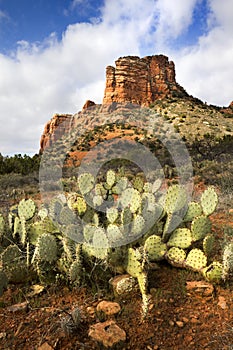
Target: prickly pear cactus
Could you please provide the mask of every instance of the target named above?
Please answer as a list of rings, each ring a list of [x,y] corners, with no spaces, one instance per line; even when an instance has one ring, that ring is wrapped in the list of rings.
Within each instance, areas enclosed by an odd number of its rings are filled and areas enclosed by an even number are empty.
[[[167,250],[167,248],[166,244],[162,242],[161,237],[160,237],[156,235],[152,235],[146,239],[144,246],[145,253],[148,255],[148,259],[151,261],[159,261],[163,259],[165,254]]]
[[[205,238],[204,236],[203,243],[203,250],[207,257],[209,257],[212,251],[214,245],[215,239],[213,235],[214,234],[208,234]]]
[[[1,241],[1,240],[4,234],[5,228],[5,222],[4,218],[2,214],[0,214],[0,243]]]
[[[223,272],[223,265],[219,262],[213,261],[209,266],[204,268],[202,271],[203,275],[206,279],[212,283],[218,283],[221,281]]]
[[[9,226],[7,230],[11,231],[13,240],[19,241],[22,252],[15,246],[11,245],[1,253],[0,290],[4,282],[4,273],[10,281],[21,281],[26,276],[29,269],[36,271],[41,283],[50,283],[56,281],[57,276],[61,276],[72,285],[79,286],[94,274],[103,271],[106,279],[108,269],[114,274],[119,273],[128,273],[137,280],[142,296],[142,314],[144,318],[148,311],[149,301],[147,290],[148,279],[147,270],[157,262],[166,259],[172,266],[191,269],[200,273],[208,280],[214,283],[227,279],[232,270],[233,243],[229,244],[225,247],[222,262],[207,262],[210,258],[214,240],[211,230],[211,222],[209,218],[217,206],[217,195],[212,187],[207,189],[201,196],[200,203],[194,202],[188,203],[186,191],[182,185],[171,185],[165,194],[160,180],[153,179],[151,183],[139,173],[128,173],[121,169],[117,171],[110,169],[105,174],[100,173],[95,180],[93,175],[86,172],[79,175],[77,181],[77,192],[67,194],[67,198],[56,197],[38,211],[33,200],[22,200],[19,205],[12,208],[9,217]],[[4,218],[0,214],[0,237],[6,229]]]
[[[184,265],[185,260],[186,256],[186,251],[181,248],[173,247],[169,249],[166,254],[166,259],[173,265],[179,267],[183,267]]]
[[[191,230],[193,241],[197,241],[203,239],[206,235],[210,233],[211,229],[211,222],[209,218],[207,216],[203,215],[195,218],[192,222],[191,226]]]
[[[170,187],[169,188],[166,195],[164,206],[165,211],[168,213],[172,213],[177,212],[183,208],[184,208],[187,203],[187,198],[186,193],[183,187],[178,185],[174,185]]]
[[[200,249],[194,248],[189,252],[185,261],[185,265],[195,271],[199,271],[207,265],[207,258],[204,253]]]
[[[223,280],[226,280],[230,275],[233,271],[233,242],[230,242],[226,244],[223,251],[222,272],[222,276]]]
[[[211,215],[215,210],[217,206],[218,201],[218,197],[213,187],[208,187],[203,193],[201,197],[201,204],[203,211],[203,213],[207,216]]]
[[[93,175],[89,173],[82,173],[78,178],[78,183],[79,189],[82,195],[86,195],[88,193],[93,189],[95,182]]]
[[[8,283],[8,279],[4,271],[0,269],[0,297],[1,297],[3,293],[5,288],[6,288]]]
[[[187,228],[178,228],[172,233],[167,244],[170,247],[176,247],[185,249],[190,247],[192,243],[192,236],[191,231]]]
[[[106,182],[109,189],[112,188],[112,187],[115,183],[116,178],[116,174],[115,171],[114,171],[110,169],[110,170],[107,171],[106,178]]]
[[[188,209],[185,215],[183,220],[186,222],[191,221],[196,217],[202,215],[202,208],[200,204],[195,202],[190,202],[188,205]]]
[[[43,233],[39,238],[37,242],[36,249],[36,256],[40,261],[47,262],[51,263],[57,260],[57,256],[58,252],[57,247],[56,238],[52,235],[48,233]]]
[[[5,273],[9,282],[15,283],[19,283],[25,281],[28,275],[28,270],[25,257],[23,255],[19,249],[16,245],[10,245],[3,251],[0,257],[1,259],[1,263],[3,272]]]
[[[19,203],[18,206],[18,214],[20,218],[21,219],[25,219],[26,221],[30,219],[34,216],[36,208],[34,201],[30,199],[24,200],[26,199],[22,199]]]

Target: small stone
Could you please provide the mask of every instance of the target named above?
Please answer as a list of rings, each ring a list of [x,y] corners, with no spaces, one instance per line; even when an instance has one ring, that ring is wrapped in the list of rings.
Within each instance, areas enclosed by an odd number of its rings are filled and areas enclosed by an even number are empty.
[[[101,301],[97,306],[97,312],[102,312],[106,315],[114,315],[120,312],[121,308],[119,304],[117,302]]]
[[[198,319],[193,317],[193,319],[192,317],[190,321],[192,324],[196,324],[200,323]]]
[[[0,339],[5,339],[7,337],[7,333],[5,332],[1,332],[0,335]]]
[[[89,306],[89,308],[88,306],[86,310],[88,314],[92,317],[94,317],[95,313],[95,308],[91,306]]]
[[[118,326],[114,321],[110,320],[102,323],[101,322],[94,325],[90,326],[88,334],[91,338],[101,343],[106,347],[111,347],[126,340],[126,335],[125,331]]]
[[[218,299],[219,301],[217,305],[223,309],[226,309],[227,307],[226,301],[224,297],[223,296],[219,296]]]
[[[7,311],[14,312],[27,311],[28,309],[28,302],[22,302],[24,303],[20,303],[7,307]]]
[[[199,293],[203,294],[205,296],[212,296],[214,288],[213,285],[212,285],[209,283],[201,281],[189,281],[185,283],[187,284],[186,285],[187,291],[194,290]]]
[[[182,320],[184,323],[188,323],[189,321],[189,319],[185,317],[183,317]]]
[[[173,322],[175,321],[169,320],[169,324],[170,326],[174,326],[175,323]]]
[[[134,290],[136,289],[137,284],[136,279],[131,276],[128,274],[123,274],[125,275],[120,275],[113,278],[108,282],[112,285],[113,289],[115,295],[125,295],[129,294]]]
[[[50,346],[46,341],[45,343],[43,343],[39,348],[38,346],[37,350],[54,350],[54,348]]]
[[[184,322],[180,321],[176,321],[176,324],[179,328],[183,328],[184,326]]]

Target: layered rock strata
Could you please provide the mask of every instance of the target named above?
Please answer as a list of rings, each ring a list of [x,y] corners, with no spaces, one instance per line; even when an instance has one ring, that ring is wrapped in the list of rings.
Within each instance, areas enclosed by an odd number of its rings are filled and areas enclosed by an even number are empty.
[[[168,57],[161,55],[155,55],[142,58],[135,56],[121,57],[115,61],[115,67],[109,66],[106,69],[106,84],[103,101],[103,105],[108,105],[114,102],[121,103],[128,102],[145,106],[149,106],[154,101],[172,97],[187,97],[189,96],[183,88],[176,82],[175,75],[175,66],[173,62],[168,60]]]

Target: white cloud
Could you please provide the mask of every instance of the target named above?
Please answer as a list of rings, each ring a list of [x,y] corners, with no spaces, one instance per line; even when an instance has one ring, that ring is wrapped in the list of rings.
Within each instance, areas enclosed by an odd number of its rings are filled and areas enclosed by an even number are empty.
[[[232,60],[233,56],[232,29],[232,24],[229,13],[231,0],[224,0],[227,5],[227,11],[219,6],[219,0],[209,1],[210,11],[208,19],[209,31],[205,36],[200,37],[196,45],[176,52],[171,46],[172,40],[187,30],[192,21],[193,11],[201,0],[178,0],[174,1],[164,0],[106,0],[105,5],[102,9],[102,17],[95,23],[79,23],[68,26],[59,42],[54,32],[40,43],[19,42],[17,51],[11,58],[0,54],[0,99],[1,147],[0,151],[4,154],[15,153],[36,153],[39,148],[39,141],[44,125],[52,116],[55,112],[62,113],[74,113],[80,110],[87,98],[101,104],[104,93],[105,73],[105,67],[115,61],[120,56],[131,55],[168,54],[175,62],[177,69],[177,80],[192,94],[211,103],[218,104],[228,104],[233,99],[232,82]],[[78,6],[79,1],[72,2]]]
[[[233,87],[232,83],[233,77],[233,36],[232,38],[233,22],[230,20],[233,7],[231,0],[224,0],[224,6],[217,0],[209,0],[210,11],[207,20],[209,27],[209,31],[204,35],[200,37],[198,43],[190,48],[187,48],[179,52],[173,53],[177,69],[177,77],[179,81],[186,89],[190,94],[194,95],[211,104],[220,105],[228,105],[233,99]]]
[[[0,11],[0,21],[4,19],[9,19],[9,17],[6,12],[5,12],[1,10]]]
[[[178,0],[174,1],[166,0],[157,0],[156,7],[158,15],[158,21],[156,33],[156,39],[162,43],[166,43],[166,40],[171,39],[177,38],[180,34],[186,30],[192,22],[192,17],[195,6],[201,1],[199,0]]]

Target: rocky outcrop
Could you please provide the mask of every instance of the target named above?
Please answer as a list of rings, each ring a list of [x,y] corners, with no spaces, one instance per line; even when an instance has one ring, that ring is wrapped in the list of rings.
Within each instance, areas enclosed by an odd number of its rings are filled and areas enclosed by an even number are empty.
[[[91,107],[95,107],[96,106],[95,102],[91,101],[92,100],[87,100],[84,105],[82,109],[82,111],[87,110],[85,109],[90,109]]]
[[[106,84],[103,101],[102,111],[112,111],[117,108],[130,105],[130,109],[134,105],[148,106],[156,100],[161,100],[172,97],[180,97],[184,98],[189,96],[183,88],[176,82],[175,75],[175,67],[173,62],[168,60],[168,56],[160,55],[141,57],[133,56],[121,57],[115,61],[117,67],[108,66],[106,70]],[[49,122],[45,126],[44,131],[41,137],[40,146],[40,153],[43,153],[45,148],[51,146],[53,142],[57,140],[67,132],[84,122],[85,124],[85,114],[99,107],[93,101],[87,100],[77,118],[72,117],[70,114],[55,114]]]
[[[51,146],[53,142],[54,142],[67,132],[73,127],[73,122],[72,115],[68,114],[55,114],[49,122],[45,125],[43,133],[41,137],[40,144],[40,153],[43,153],[44,149]]]
[[[143,106],[147,106],[154,102],[154,101],[176,96],[183,97],[187,97],[188,95],[184,89],[176,82],[175,75],[175,67],[173,62],[168,60],[168,57],[161,55],[155,55],[142,58],[135,56],[120,57],[115,63],[117,67],[108,66],[106,69],[106,86],[103,101],[103,105],[108,105],[114,102],[121,103],[128,102],[138,104]]]

